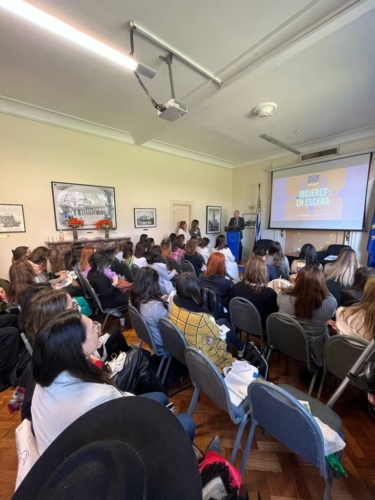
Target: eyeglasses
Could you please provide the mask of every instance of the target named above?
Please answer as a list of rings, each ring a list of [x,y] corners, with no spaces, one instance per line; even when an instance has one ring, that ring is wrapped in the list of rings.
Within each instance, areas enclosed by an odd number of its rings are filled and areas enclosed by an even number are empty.
[[[97,322],[98,321],[93,321],[93,325],[92,332],[96,331],[98,335],[99,337],[100,335],[102,326],[101,323]]]

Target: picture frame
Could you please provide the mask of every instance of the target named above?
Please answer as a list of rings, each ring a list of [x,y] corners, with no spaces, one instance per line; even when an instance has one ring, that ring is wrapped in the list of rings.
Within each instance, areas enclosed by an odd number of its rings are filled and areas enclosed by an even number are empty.
[[[26,232],[24,213],[23,205],[19,204],[0,204],[0,233],[17,233]]]
[[[251,229],[255,228],[256,218],[257,213],[244,213],[243,216],[245,223],[245,228]]]
[[[134,208],[134,228],[141,228],[145,229],[157,227],[156,212],[156,208]]]
[[[222,220],[222,206],[206,206],[206,234],[215,234],[221,232]]]
[[[113,224],[113,229],[117,228],[115,193],[115,188],[113,187],[62,182],[51,182],[55,218],[56,230],[72,230],[65,224],[69,217],[76,217],[84,220],[85,224],[80,230],[97,229],[95,223],[100,220],[107,218],[111,220]]]

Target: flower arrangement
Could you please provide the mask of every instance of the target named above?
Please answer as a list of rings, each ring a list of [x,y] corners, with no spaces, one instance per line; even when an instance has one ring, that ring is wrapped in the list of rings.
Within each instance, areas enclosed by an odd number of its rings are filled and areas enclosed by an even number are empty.
[[[73,234],[73,240],[77,240],[78,238],[78,236],[77,229],[84,226],[84,221],[83,219],[75,218],[77,217],[68,216],[68,220],[65,223],[68,227],[72,228]]]
[[[109,219],[101,219],[95,223],[97,229],[100,230],[105,230],[105,238],[109,238],[109,230],[114,230],[113,226],[113,222]]]

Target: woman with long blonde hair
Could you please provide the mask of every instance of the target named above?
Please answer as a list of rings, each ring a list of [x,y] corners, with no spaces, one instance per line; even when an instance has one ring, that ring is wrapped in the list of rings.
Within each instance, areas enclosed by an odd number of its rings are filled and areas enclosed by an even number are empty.
[[[341,302],[341,290],[349,287],[353,284],[356,271],[360,266],[356,252],[350,248],[343,248],[339,253],[337,260],[331,264],[327,264],[324,269],[324,273],[326,280],[326,284],[331,294],[335,297],[338,304]]]
[[[361,301],[357,304],[350,307],[342,307],[338,308],[336,316],[336,327],[339,334],[346,335],[357,336],[367,341],[371,341],[374,337],[375,329],[375,277],[371,277],[366,283]]]

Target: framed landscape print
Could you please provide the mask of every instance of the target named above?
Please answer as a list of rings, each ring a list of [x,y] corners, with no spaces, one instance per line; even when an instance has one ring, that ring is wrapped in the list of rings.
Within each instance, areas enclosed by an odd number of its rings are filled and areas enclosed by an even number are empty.
[[[23,209],[23,205],[13,204],[0,204],[0,233],[11,233],[26,232],[24,214]]]
[[[68,230],[72,229],[65,224],[69,217],[75,217],[84,220],[84,225],[82,229],[96,229],[95,223],[100,220],[107,218],[111,220],[113,224],[113,228],[117,229],[115,199],[115,188],[109,187],[90,185],[86,185],[58,182],[52,182],[52,189],[56,228],[58,230]]]
[[[156,227],[156,208],[134,208],[134,228],[151,228]]]
[[[221,233],[222,206],[206,206],[206,233],[208,234]]]
[[[245,227],[248,228],[255,228],[256,217],[256,213],[244,213],[243,216],[245,223]]]

